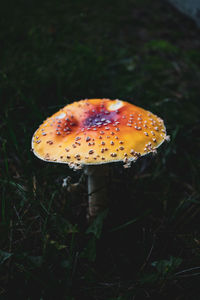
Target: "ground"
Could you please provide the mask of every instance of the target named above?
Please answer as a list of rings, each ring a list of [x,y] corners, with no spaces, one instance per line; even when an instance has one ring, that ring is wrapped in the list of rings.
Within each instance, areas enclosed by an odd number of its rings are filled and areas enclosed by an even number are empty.
[[[200,73],[200,33],[193,22],[178,12],[165,1],[132,0],[118,1],[54,1],[8,1],[1,5],[0,55],[1,59],[0,80],[1,99],[0,142],[0,197],[1,201],[0,244],[0,299],[35,299],[100,300],[159,299],[196,300],[199,293],[200,245],[199,219],[200,215],[199,137],[200,127],[199,91]],[[86,218],[87,208],[87,197],[86,180],[81,170],[74,172],[65,165],[47,163],[36,158],[30,150],[32,134],[44,120],[65,105],[79,99],[104,97],[125,100],[158,114],[165,122],[171,141],[162,145],[156,156],[141,157],[130,169],[124,169],[122,164],[114,164],[110,169],[108,188],[110,202],[109,208],[98,217],[94,223],[89,225]],[[80,189],[67,189],[62,187],[63,178],[71,177],[71,184],[81,180]]]

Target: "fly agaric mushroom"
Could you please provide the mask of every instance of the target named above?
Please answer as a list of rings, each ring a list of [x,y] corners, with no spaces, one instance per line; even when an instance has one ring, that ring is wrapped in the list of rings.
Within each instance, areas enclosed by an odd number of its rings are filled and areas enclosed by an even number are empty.
[[[106,164],[109,163],[122,161],[126,168],[139,157],[147,154],[153,152],[167,139],[166,130],[162,119],[148,111],[124,101],[104,99],[86,99],[67,105],[45,121],[34,134],[32,140],[32,148],[35,155],[42,160],[51,162],[66,163],[72,168],[77,169],[83,166],[88,177],[89,216],[94,217],[104,207],[106,200],[106,177],[107,169]]]

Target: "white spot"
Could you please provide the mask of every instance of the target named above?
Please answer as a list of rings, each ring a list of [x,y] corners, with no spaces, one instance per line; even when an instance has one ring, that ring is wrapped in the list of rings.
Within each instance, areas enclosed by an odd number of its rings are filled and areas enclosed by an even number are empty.
[[[165,139],[168,143],[170,140],[170,136],[168,134],[166,137],[165,135]]]
[[[63,112],[57,116],[56,115],[56,119],[62,119],[67,115]]]
[[[117,110],[123,106],[123,102],[119,100],[115,100],[111,103],[113,104],[110,104],[109,109],[110,111],[114,111]]]

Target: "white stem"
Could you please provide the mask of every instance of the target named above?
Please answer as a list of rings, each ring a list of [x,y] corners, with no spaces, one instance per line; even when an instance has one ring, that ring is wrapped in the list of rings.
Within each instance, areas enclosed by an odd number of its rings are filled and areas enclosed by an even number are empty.
[[[106,186],[107,182],[108,170],[108,166],[106,165],[94,165],[90,166],[86,166],[84,171],[87,176],[88,174],[88,191],[89,211],[89,217],[96,217],[100,211],[104,210],[106,208],[108,200],[107,195],[107,191]]]

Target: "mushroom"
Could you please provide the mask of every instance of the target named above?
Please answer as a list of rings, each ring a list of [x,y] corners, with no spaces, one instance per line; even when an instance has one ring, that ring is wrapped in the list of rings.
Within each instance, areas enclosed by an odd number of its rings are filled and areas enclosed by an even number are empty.
[[[49,118],[47,118],[34,134],[32,140],[32,148],[35,155],[42,160],[51,162],[64,163],[68,164],[70,168],[77,169],[84,167],[84,171],[88,176],[89,214],[91,218],[95,217],[105,206],[107,201],[106,188],[106,179],[108,172],[108,163],[123,161],[125,167],[129,167],[131,163],[136,161],[139,157],[147,154],[153,152],[167,139],[166,131],[163,120],[154,114],[148,111],[127,102],[119,100],[101,99],[86,99],[67,105]]]

